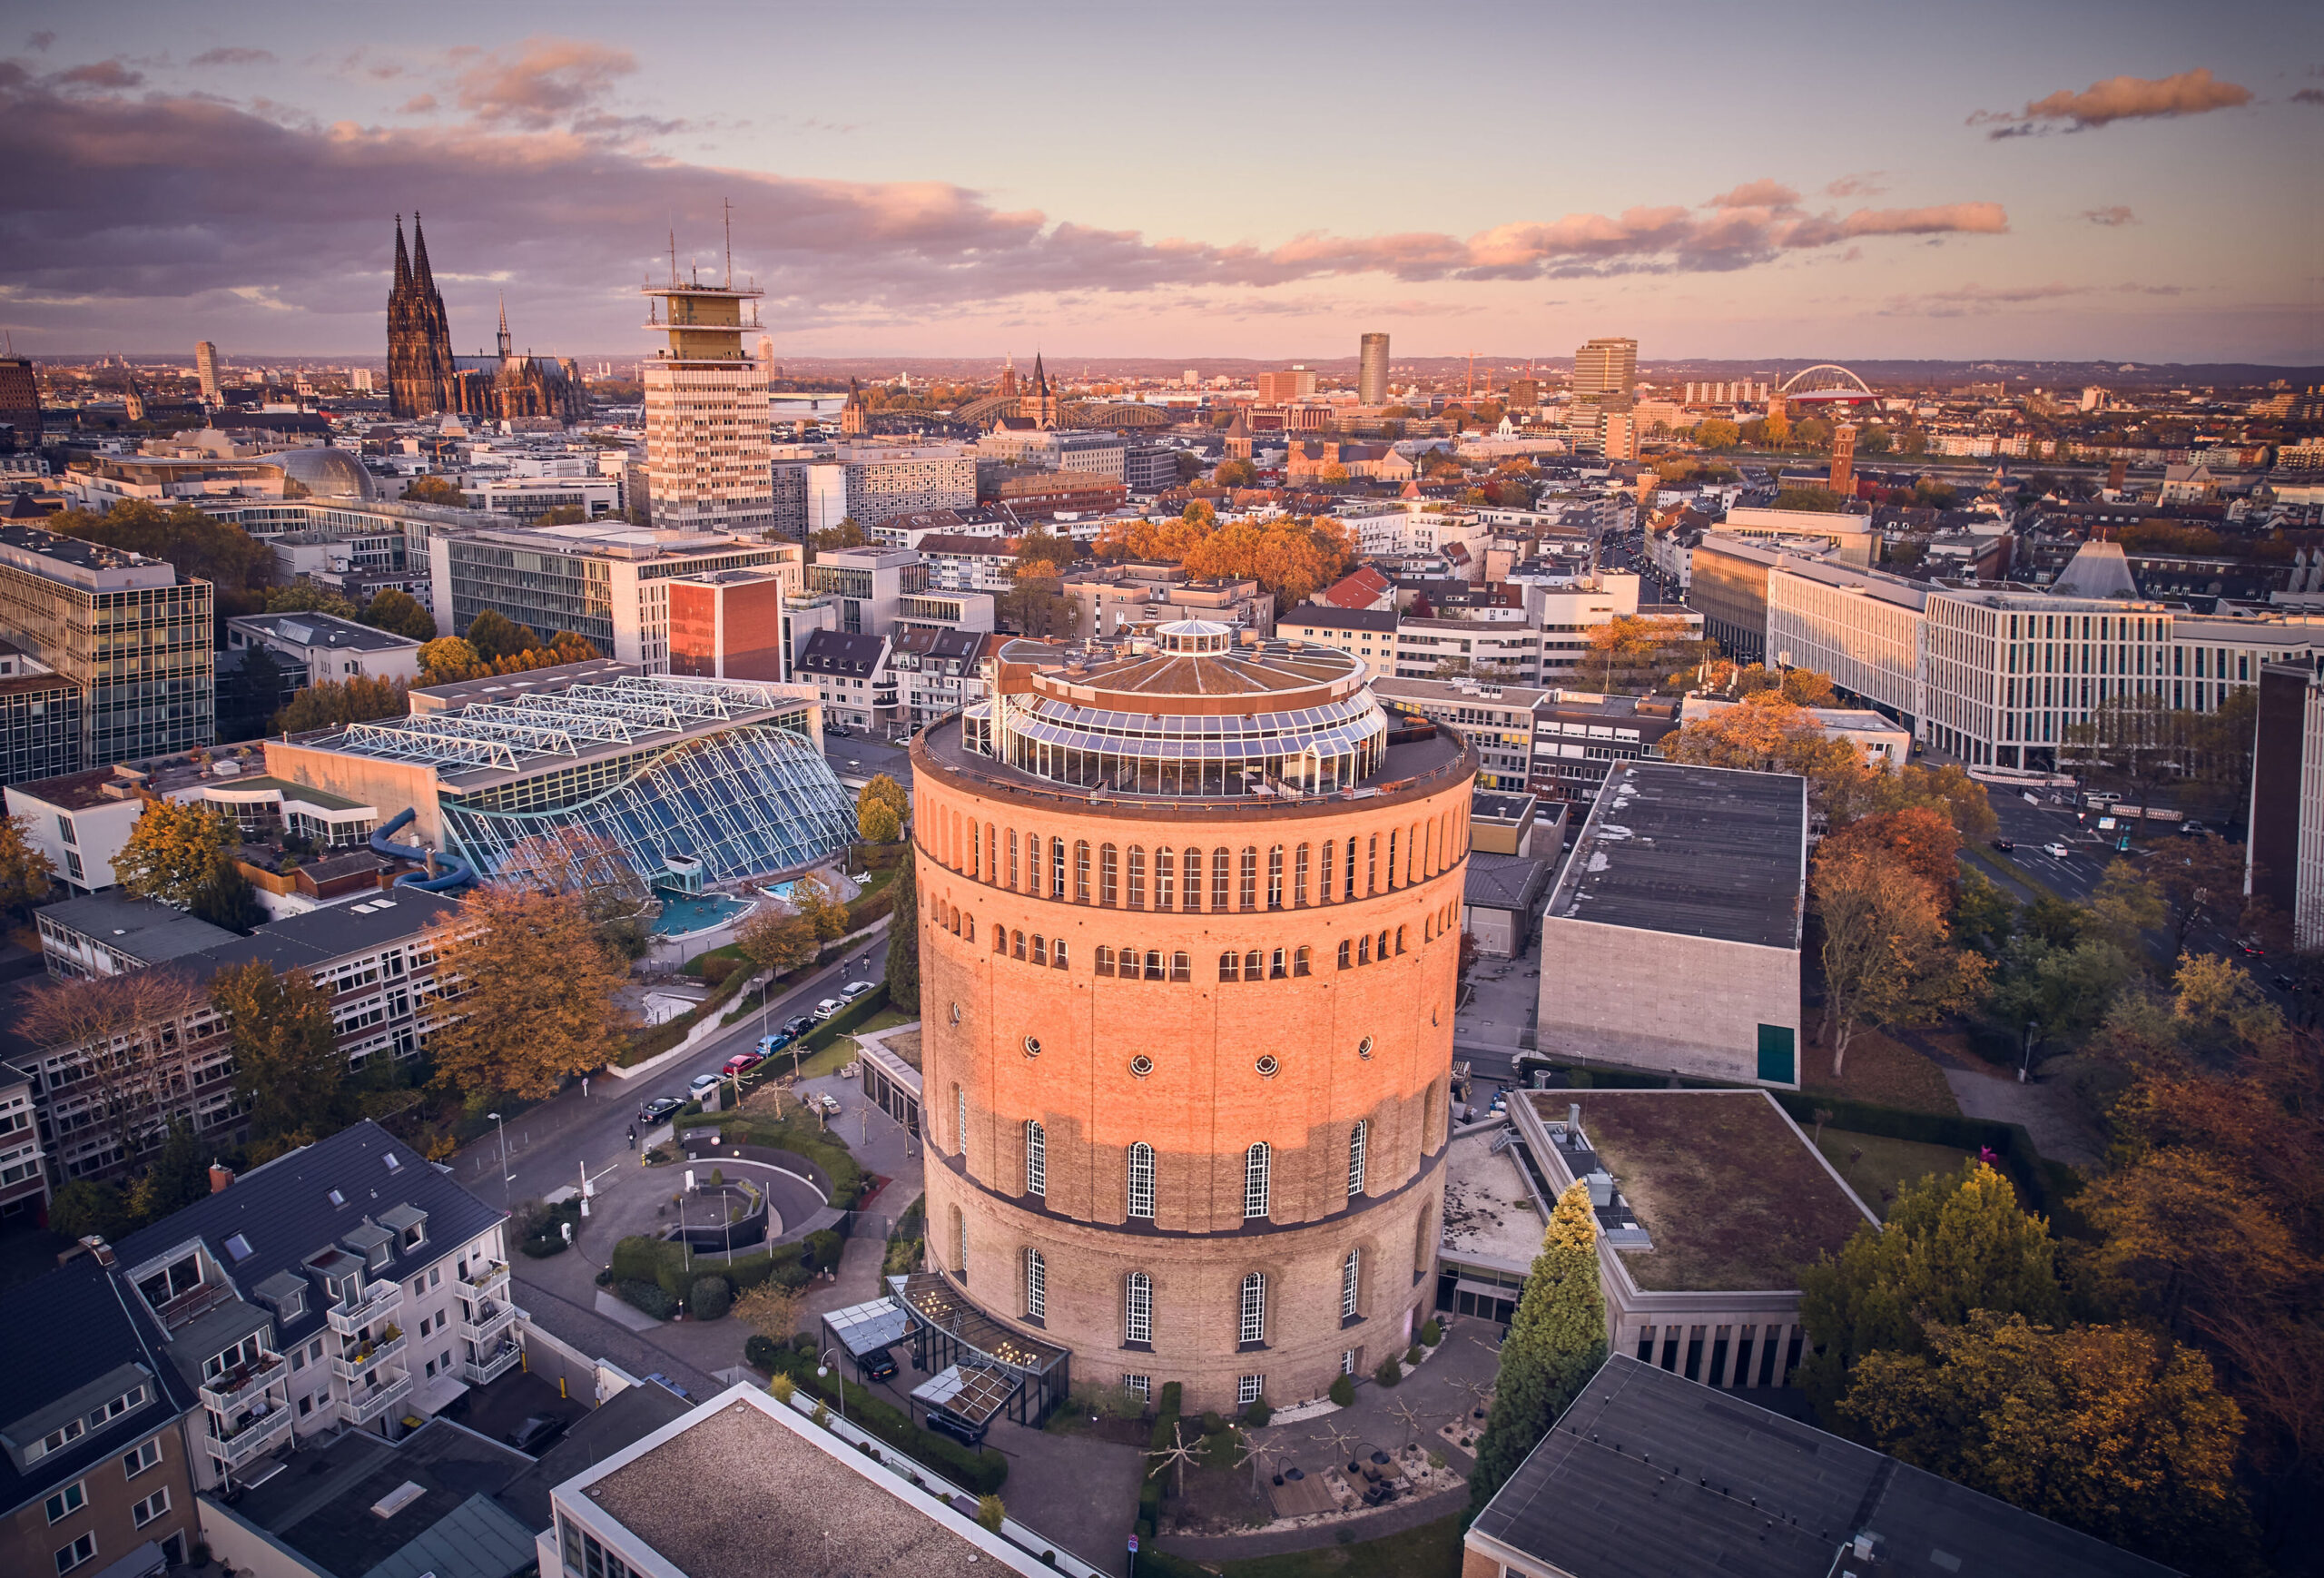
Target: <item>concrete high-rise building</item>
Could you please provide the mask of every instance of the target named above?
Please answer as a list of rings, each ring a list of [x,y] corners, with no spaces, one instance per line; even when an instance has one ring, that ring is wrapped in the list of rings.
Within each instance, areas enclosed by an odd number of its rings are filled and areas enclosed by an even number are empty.
[[[651,519],[660,529],[763,534],[776,526],[767,364],[744,353],[743,335],[759,325],[744,318],[743,306],[763,293],[753,286],[734,286],[730,271],[722,285],[680,282],[674,265],[668,284],[642,290],[664,307],[658,318],[650,311],[648,328],[667,334],[668,347],[642,362]]]
[[[0,358],[0,422],[7,425],[11,433],[0,437],[0,449],[12,446],[18,450],[37,450],[42,444],[43,424],[38,381],[34,363],[27,358]]]
[[[1853,469],[1853,457],[1858,429],[1855,424],[1843,422],[1835,429],[1829,486],[1832,491],[1844,497],[1851,496],[1854,490]]]
[[[1476,750],[1448,726],[1392,726],[1357,656],[1321,646],[1242,644],[1226,624],[1193,619],[1158,626],[1152,649],[1095,662],[1027,640],[1003,646],[993,661],[994,695],[923,730],[913,742],[923,1006],[921,1136],[928,1147],[928,1263],[904,1294],[990,1317],[1001,1351],[1038,1374],[1070,1355],[1073,1377],[1150,1396],[1177,1380],[1189,1412],[1322,1396],[1334,1378],[1403,1353],[1433,1304],[1446,1169],[1452,1022]]]
[[[1608,460],[1635,461],[1638,458],[1638,434],[1636,419],[1630,411],[1608,410],[1603,413],[1603,457]]]
[[[213,744],[214,689],[212,588],[209,582],[185,576],[166,562],[21,524],[0,525],[0,638],[80,688],[80,759],[64,771],[181,751]]]
[[[1315,374],[1303,365],[1295,365],[1290,369],[1260,373],[1256,378],[1257,398],[1261,404],[1277,404],[1311,398],[1315,394]]]
[[[1358,403],[1366,407],[1387,404],[1390,350],[1390,336],[1384,332],[1371,332],[1361,335],[1358,381]]]
[[[1576,350],[1572,391],[1576,398],[1614,396],[1628,398],[1633,393],[1636,377],[1637,342],[1631,339],[1595,338]]]
[[[375,385],[374,375],[369,367],[359,367],[350,370],[350,385],[356,392],[373,392]]]
[[[195,364],[202,397],[205,402],[214,403],[219,399],[222,386],[221,374],[221,359],[214,342],[204,340],[197,343],[195,350]]]

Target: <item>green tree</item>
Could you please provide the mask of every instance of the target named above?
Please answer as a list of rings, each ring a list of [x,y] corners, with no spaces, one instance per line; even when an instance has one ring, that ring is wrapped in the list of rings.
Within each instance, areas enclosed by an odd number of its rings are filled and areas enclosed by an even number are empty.
[[[803,917],[763,907],[747,920],[737,934],[736,944],[757,969],[780,976],[814,962],[820,945],[812,922]]]
[[[2111,861],[2088,905],[2090,931],[2113,945],[2126,959],[2136,960],[2145,955],[2145,932],[2162,927],[2169,916],[2162,893],[2130,861]]]
[[[229,858],[221,863],[209,882],[198,889],[189,908],[192,915],[210,923],[245,936],[270,918],[269,914],[238,861]]]
[[[150,1224],[206,1197],[210,1192],[208,1168],[210,1149],[196,1137],[188,1120],[180,1116],[170,1120],[152,1161],[129,1192],[129,1207],[133,1215]]]
[[[876,774],[859,793],[858,803],[859,824],[874,807],[883,808],[889,814],[898,831],[884,837],[875,836],[867,830],[863,836],[867,842],[880,843],[893,842],[901,833],[901,828],[909,816],[909,797],[896,780],[885,774]]]
[[[210,985],[211,1001],[226,1022],[233,1049],[236,1093],[251,1118],[253,1143],[283,1149],[334,1133],[353,1117],[348,1099],[345,1060],[337,1049],[330,994],[318,987],[303,971],[279,976],[269,963],[255,960],[220,971]]]
[[[1258,475],[1256,467],[1249,459],[1231,458],[1221,462],[1214,472],[1213,478],[1219,486],[1228,488],[1251,488],[1257,486]]]
[[[1472,1508],[1481,1509],[1524,1460],[1606,1356],[1606,1318],[1596,1241],[1597,1228],[1586,1184],[1577,1182],[1559,1198],[1502,1351],[1497,1393],[1482,1438],[1472,1484]]]
[[[1840,512],[1845,503],[1842,496],[1825,488],[1786,488],[1778,492],[1774,507],[1782,509],[1820,512]]]
[[[831,889],[822,879],[811,875],[799,879],[793,887],[793,902],[800,916],[812,927],[819,941],[832,941],[846,934],[849,923],[846,906],[834,897]]]
[[[112,867],[117,881],[130,896],[154,900],[190,912],[204,892],[215,886],[239,843],[239,832],[231,816],[202,804],[162,801],[150,804],[133,825],[121,853],[113,858]]]
[[[265,607],[268,613],[311,612],[353,620],[358,617],[358,609],[343,597],[302,577],[288,585],[271,588],[266,593]]]
[[[864,528],[849,515],[833,527],[811,533],[809,543],[811,559],[829,551],[865,546],[869,539]]]
[[[1799,1367],[1797,1380],[1829,1426],[1845,1423],[1838,1407],[1854,1370],[1866,1356],[1877,1352],[1915,1355],[1927,1351],[1927,1323],[1959,1325],[1974,1309],[2053,1322],[2064,1312],[2054,1246],[2043,1218],[2023,1212],[2009,1180],[1987,1164],[1972,1159],[1953,1174],[1925,1178],[1902,1188],[1883,1227],[1859,1227],[1836,1257],[1827,1254],[1801,1272],[1801,1319],[1811,1350]]]
[[[606,951],[580,899],[576,894],[495,883],[475,889],[457,912],[442,916],[428,928],[450,1019],[433,1032],[430,1046],[439,1081],[465,1094],[545,1097],[555,1093],[563,1079],[596,1070],[622,1049],[626,1016],[617,999],[626,969]]]
[[[320,681],[298,691],[270,720],[269,732],[295,734],[342,726],[349,724],[404,715],[409,711],[405,682],[358,675],[342,681]]]
[[[75,1179],[59,1188],[49,1204],[49,1225],[52,1232],[74,1239],[93,1236],[113,1241],[120,1237],[133,1222],[128,1201],[121,1188],[114,1183]]]
[[[428,475],[416,477],[408,484],[400,497],[404,500],[448,508],[464,508],[468,507],[466,496],[456,481],[445,477]]]
[[[27,834],[33,824],[28,816],[11,816],[0,820],[0,913],[21,921],[48,894],[55,868],[46,856],[31,845]]]
[[[916,1015],[920,1010],[920,931],[917,916],[915,862],[907,854],[895,878],[893,905],[888,932],[889,945],[884,975],[891,1006],[902,1012]]]
[[[2056,1330],[2030,1323],[2023,1316],[1979,1309],[1959,1323],[1933,1324],[1925,1352],[1872,1352],[1862,1359],[1840,1412],[1855,1434],[1905,1462],[2123,1547],[2195,1571],[2233,1570],[2250,1550],[2251,1530],[2233,1471],[2243,1424],[2236,1404],[2218,1393],[2209,1360],[2155,1334],[2128,1327],[2079,1326]]]
[[[901,836],[901,825],[892,807],[883,801],[865,800],[860,802],[858,813],[859,833],[865,843],[876,844],[884,844],[895,842]]]
[[[476,616],[466,634],[467,642],[481,660],[491,662],[531,651],[542,646],[539,636],[530,627],[508,619],[496,610],[487,609]]]
[[[1715,450],[1728,450],[1736,448],[1740,440],[1740,431],[1734,420],[1714,418],[1699,422],[1695,429],[1695,441],[1705,449]]]
[[[382,587],[375,594],[359,616],[362,623],[425,643],[436,639],[438,633],[435,619],[409,593],[395,587]]]

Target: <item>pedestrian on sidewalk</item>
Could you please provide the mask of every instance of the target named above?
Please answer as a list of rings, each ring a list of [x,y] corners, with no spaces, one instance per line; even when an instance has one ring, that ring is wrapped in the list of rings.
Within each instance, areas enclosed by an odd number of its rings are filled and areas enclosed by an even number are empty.
[[[637,1130],[633,1124],[627,1130],[627,1136],[628,1149],[635,1150],[637,1141]]]

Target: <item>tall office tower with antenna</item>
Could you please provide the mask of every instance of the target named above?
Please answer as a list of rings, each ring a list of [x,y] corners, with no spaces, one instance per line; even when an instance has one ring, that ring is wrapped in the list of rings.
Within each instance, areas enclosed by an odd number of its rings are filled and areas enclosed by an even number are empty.
[[[775,526],[767,364],[744,351],[744,335],[759,331],[755,305],[763,291],[734,282],[730,240],[722,283],[704,284],[692,267],[681,280],[672,239],[668,283],[642,287],[650,301],[648,329],[667,335],[668,345],[642,362],[646,439],[646,469],[653,526],[665,529],[764,534]]]

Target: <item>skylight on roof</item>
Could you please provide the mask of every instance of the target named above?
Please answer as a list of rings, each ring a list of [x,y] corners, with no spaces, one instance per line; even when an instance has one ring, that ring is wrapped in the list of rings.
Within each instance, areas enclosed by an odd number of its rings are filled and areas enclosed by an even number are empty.
[[[342,1193],[335,1188],[329,1191],[328,1198],[330,1201],[335,1208],[343,1207],[346,1202]]]
[[[384,1159],[389,1170],[393,1171],[399,1170],[401,1164],[399,1157],[391,1150],[384,1153]]]
[[[238,1264],[251,1256],[254,1252],[245,1235],[238,1233],[227,1238],[224,1246],[231,1258]]]

